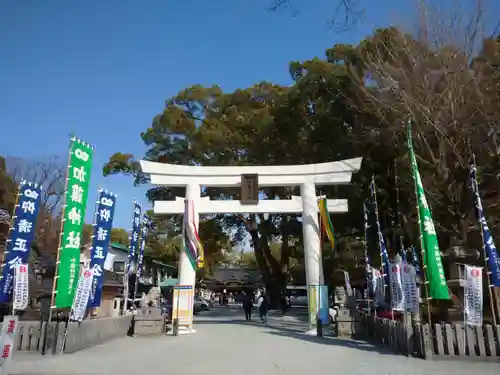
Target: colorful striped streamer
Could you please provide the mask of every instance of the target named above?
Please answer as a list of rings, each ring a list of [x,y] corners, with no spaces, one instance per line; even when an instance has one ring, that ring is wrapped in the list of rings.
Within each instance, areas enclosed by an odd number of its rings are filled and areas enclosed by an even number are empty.
[[[191,201],[185,200],[184,229],[185,250],[187,253],[193,268],[197,267],[202,268],[204,267],[204,249],[199,236],[197,228],[195,224],[195,216],[194,203]]]
[[[327,206],[327,198],[320,198],[318,201],[318,206],[321,219],[322,227],[323,232],[326,234],[331,244],[332,250],[335,248],[335,244],[334,229],[330,217]]]

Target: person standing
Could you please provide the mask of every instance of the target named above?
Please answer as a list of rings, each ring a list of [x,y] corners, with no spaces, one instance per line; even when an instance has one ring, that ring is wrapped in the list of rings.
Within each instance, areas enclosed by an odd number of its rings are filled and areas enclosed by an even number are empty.
[[[246,321],[250,321],[251,319],[251,317],[253,305],[250,293],[248,292],[246,292],[243,297],[243,308],[245,313],[245,317]]]
[[[266,293],[260,293],[262,294],[258,297],[258,301],[257,303],[259,311],[260,318],[263,323],[267,323],[267,319],[269,307],[269,302]]]

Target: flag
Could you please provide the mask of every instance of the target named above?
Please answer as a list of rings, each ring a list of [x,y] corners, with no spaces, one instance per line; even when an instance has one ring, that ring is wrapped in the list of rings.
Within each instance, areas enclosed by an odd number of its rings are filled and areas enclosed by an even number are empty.
[[[330,217],[327,206],[327,198],[322,198],[318,200],[318,206],[321,219],[321,226],[323,231],[327,236],[331,244],[333,250],[335,246],[334,229]]]
[[[418,210],[421,244],[423,255],[423,260],[425,268],[427,280],[429,287],[429,297],[433,299],[440,299],[449,300],[450,296],[444,272],[437,236],[428,204],[425,195],[412,144],[411,125],[409,122],[407,132],[407,137],[410,161],[414,180]]]
[[[412,255],[412,263],[414,263],[415,270],[417,275],[421,277],[422,276],[423,276],[421,271],[420,262],[417,251],[416,250],[414,246],[411,246],[409,250]]]
[[[383,265],[383,272],[384,280],[387,286],[388,277],[390,268],[389,263],[389,258],[384,238],[382,233],[380,224],[379,219],[378,206],[376,194],[376,188],[374,179],[373,177],[370,186],[371,196],[373,205],[376,222],[376,227],[380,252],[382,267]]]
[[[407,258],[406,251],[403,247],[400,251],[401,256],[402,260],[402,263],[405,264],[407,263]]]
[[[370,225],[368,220],[369,216],[369,211],[366,200],[363,204],[364,220],[364,232],[365,230],[364,237],[365,235],[364,243],[364,247],[365,265],[366,267],[370,266],[370,261],[368,253],[368,233]]]
[[[485,256],[488,260],[489,271],[491,272],[491,284],[496,287],[500,286],[500,258],[492,237],[486,220],[479,192],[478,184],[476,175],[477,171],[475,163],[470,165],[470,178],[471,186],[474,196],[477,216],[480,224],[483,238],[483,248]]]

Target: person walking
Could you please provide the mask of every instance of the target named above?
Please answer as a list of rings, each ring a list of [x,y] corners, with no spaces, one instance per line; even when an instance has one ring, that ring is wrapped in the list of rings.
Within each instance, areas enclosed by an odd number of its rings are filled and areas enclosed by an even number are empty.
[[[246,321],[251,321],[251,316],[252,312],[253,304],[250,293],[248,292],[246,292],[243,297],[243,308],[245,313],[245,317]]]
[[[257,303],[259,311],[260,318],[263,323],[267,323],[267,319],[269,307],[269,302],[266,294],[264,293],[260,293],[262,294],[258,297],[258,301]]]

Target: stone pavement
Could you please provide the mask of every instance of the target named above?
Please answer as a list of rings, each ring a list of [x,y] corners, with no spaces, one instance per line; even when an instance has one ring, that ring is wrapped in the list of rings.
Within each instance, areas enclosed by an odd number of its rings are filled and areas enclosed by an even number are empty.
[[[11,375],[48,375],[52,374],[83,375],[107,375],[168,374],[185,375],[210,374],[225,375],[272,375],[279,374],[296,375],[335,374],[358,375],[470,375],[500,375],[500,363],[472,363],[447,361],[435,362],[412,359],[387,353],[365,343],[349,340],[310,337],[302,334],[307,328],[299,318],[270,316],[268,326],[258,322],[245,322],[240,309],[216,307],[213,311],[202,313],[196,317],[196,333],[177,337],[168,336],[152,338],[123,338],[79,352],[55,357],[16,353],[8,370]]]

